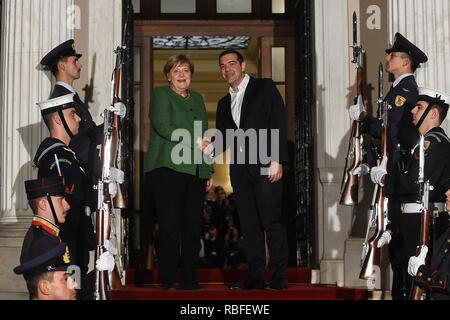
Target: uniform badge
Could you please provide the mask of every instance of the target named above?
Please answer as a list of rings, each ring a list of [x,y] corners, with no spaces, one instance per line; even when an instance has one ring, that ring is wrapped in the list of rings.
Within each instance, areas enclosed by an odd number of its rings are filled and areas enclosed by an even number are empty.
[[[399,95],[399,96],[396,97],[395,102],[396,107],[400,107],[404,105],[406,101],[406,98],[403,97]]]
[[[64,256],[63,254],[63,259],[64,263],[70,263],[70,257],[68,249],[68,246],[66,246],[66,250]]]
[[[431,142],[427,140],[425,140],[424,145],[426,151],[430,146]]]

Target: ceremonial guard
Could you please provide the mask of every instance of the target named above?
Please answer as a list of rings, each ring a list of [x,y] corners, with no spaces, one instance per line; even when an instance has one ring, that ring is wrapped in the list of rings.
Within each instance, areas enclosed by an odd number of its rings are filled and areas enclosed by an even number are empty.
[[[78,116],[80,117],[79,130],[77,135],[70,135],[71,140],[69,146],[78,156],[81,161],[85,164],[90,176],[92,176],[98,180],[101,167],[97,146],[102,143],[103,129],[103,125],[96,125],[87,107],[81,100],[73,86],[73,81],[80,78],[82,65],[79,61],[82,55],[76,52],[74,48],[74,40],[71,39],[64,42],[53,49],[43,57],[40,63],[55,76],[56,82],[50,98],[53,98],[73,93],[74,106]]]
[[[22,274],[26,281],[31,300],[53,300],[62,299],[73,300],[76,296],[76,284],[66,272],[70,264],[70,255],[66,243],[62,242],[59,236],[59,225],[65,222],[66,216],[70,207],[65,198],[65,189],[62,177],[57,176],[25,181],[25,187],[30,206],[34,214],[31,226],[24,239],[20,259],[21,265],[14,269],[15,274]]]
[[[425,53],[399,33],[396,33],[392,47],[386,50],[385,69],[394,79],[391,87],[384,99],[388,104],[388,138],[389,158],[381,159],[384,166],[390,174],[398,166],[403,166],[410,150],[419,138],[412,122],[411,110],[415,107],[418,97],[418,87],[414,77],[414,73],[421,63],[425,63],[428,59]],[[403,284],[403,272],[401,266],[401,241],[399,237],[400,201],[395,195],[391,195],[388,200],[388,223],[386,229],[378,242],[379,248],[389,242],[389,256],[394,277],[392,291],[393,299],[404,299],[406,295]],[[351,120],[360,120],[362,124],[362,132],[371,136],[370,146],[366,151],[366,161],[352,172],[361,176],[370,172],[370,168],[377,166],[377,159],[379,158],[381,142],[381,129],[382,121],[379,117],[375,118],[367,113],[362,101],[360,99],[357,104],[350,107],[349,112]]]
[[[33,166],[38,168],[38,177],[45,177],[62,175],[67,189],[70,193],[67,198],[71,208],[65,224],[61,226],[61,239],[68,244],[73,262],[80,267],[82,281],[85,281],[88,270],[89,258],[89,251],[95,250],[96,242],[93,224],[89,212],[96,210],[96,199],[91,180],[84,165],[79,159],[76,153],[68,146],[72,136],[77,136],[80,117],[77,115],[73,98],[74,94],[69,94],[38,103],[43,119],[50,131],[50,137],[46,138],[40,145],[33,161]],[[86,283],[81,283],[80,299],[89,299],[92,292],[92,285],[90,277]]]
[[[429,299],[436,300],[450,300],[450,257],[449,253],[450,247],[450,228],[448,228],[435,243],[432,257],[428,266],[426,263],[426,257],[429,249],[426,246],[422,247],[422,250],[418,257],[414,256],[410,257],[408,267],[408,273],[413,277],[415,277],[415,283],[424,289]]]
[[[371,180],[384,187],[388,198],[394,197],[399,199],[401,203],[401,215],[399,219],[397,236],[399,240],[399,264],[403,277],[403,288],[402,293],[405,298],[409,297],[410,289],[412,285],[412,278],[407,275],[408,258],[415,255],[419,243],[421,220],[422,204],[418,203],[419,191],[418,177],[420,167],[423,171],[424,181],[429,181],[430,186],[429,199],[429,208],[432,213],[431,243],[436,243],[436,239],[448,228],[449,224],[448,214],[445,210],[446,192],[449,188],[450,156],[450,140],[440,125],[445,118],[449,107],[450,97],[431,89],[420,88],[418,100],[416,105],[411,112],[413,117],[413,124],[420,134],[424,136],[423,167],[421,164],[419,143],[411,149],[409,160],[405,162],[404,167],[397,166],[388,174],[384,164],[371,169]]]

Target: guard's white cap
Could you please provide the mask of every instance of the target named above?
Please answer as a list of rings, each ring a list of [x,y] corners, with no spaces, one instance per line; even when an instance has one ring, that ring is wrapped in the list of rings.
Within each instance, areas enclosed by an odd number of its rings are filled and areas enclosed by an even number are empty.
[[[45,101],[39,102],[36,104],[40,107],[41,113],[42,115],[46,114],[56,112],[56,111],[74,107],[74,102],[73,98],[75,93],[71,93],[69,94],[50,99]]]
[[[421,100],[420,96],[424,96],[428,97],[432,99],[438,99],[442,101],[444,101],[445,104],[450,105],[450,96],[436,90],[422,87],[421,87],[418,89],[419,93],[419,100]]]

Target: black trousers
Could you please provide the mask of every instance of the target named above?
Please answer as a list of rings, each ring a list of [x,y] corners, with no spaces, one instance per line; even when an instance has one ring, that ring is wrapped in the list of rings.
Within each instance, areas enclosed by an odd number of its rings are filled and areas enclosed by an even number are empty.
[[[287,235],[282,220],[282,179],[272,184],[269,180],[267,176],[252,177],[247,173],[243,171],[238,184],[233,185],[240,222],[244,238],[243,244],[249,268],[247,277],[265,280],[265,268],[266,264],[265,245],[265,231],[267,236],[267,243],[270,257],[269,264],[272,279],[286,279],[286,272],[288,257]]]
[[[393,272],[392,295],[392,300],[402,300],[409,299],[414,282],[414,278],[409,275],[407,271],[409,258],[417,254],[417,249],[420,239],[421,213],[401,213],[398,217],[398,233],[394,235],[392,240],[389,245],[390,256],[391,260],[391,265]],[[437,238],[445,231],[448,226],[448,216],[447,212],[443,212],[435,219],[431,217],[429,233],[430,233],[429,242],[429,257],[431,257],[432,248],[436,238]]]
[[[179,266],[181,268],[180,279],[181,284],[191,286],[197,284],[197,274],[198,256],[200,248],[200,239],[202,224],[202,211],[206,190],[206,180],[200,179],[196,176],[180,173],[167,168],[158,168],[149,173],[151,197],[154,202],[159,228],[159,280],[162,285],[175,285]]]

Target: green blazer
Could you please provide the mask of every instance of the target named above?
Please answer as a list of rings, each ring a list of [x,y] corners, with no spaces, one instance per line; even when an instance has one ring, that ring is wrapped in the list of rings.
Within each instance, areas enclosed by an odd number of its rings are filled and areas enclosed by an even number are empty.
[[[196,143],[197,137],[203,137],[203,135],[208,128],[206,109],[202,96],[197,92],[190,90],[190,96],[185,98],[175,92],[168,85],[154,88],[151,96],[149,117],[151,122],[150,129],[150,139],[145,161],[144,171],[148,172],[161,167],[165,167],[181,173],[195,175],[198,166],[199,179],[209,179],[214,171],[213,165],[206,162],[201,151],[197,147]]]

